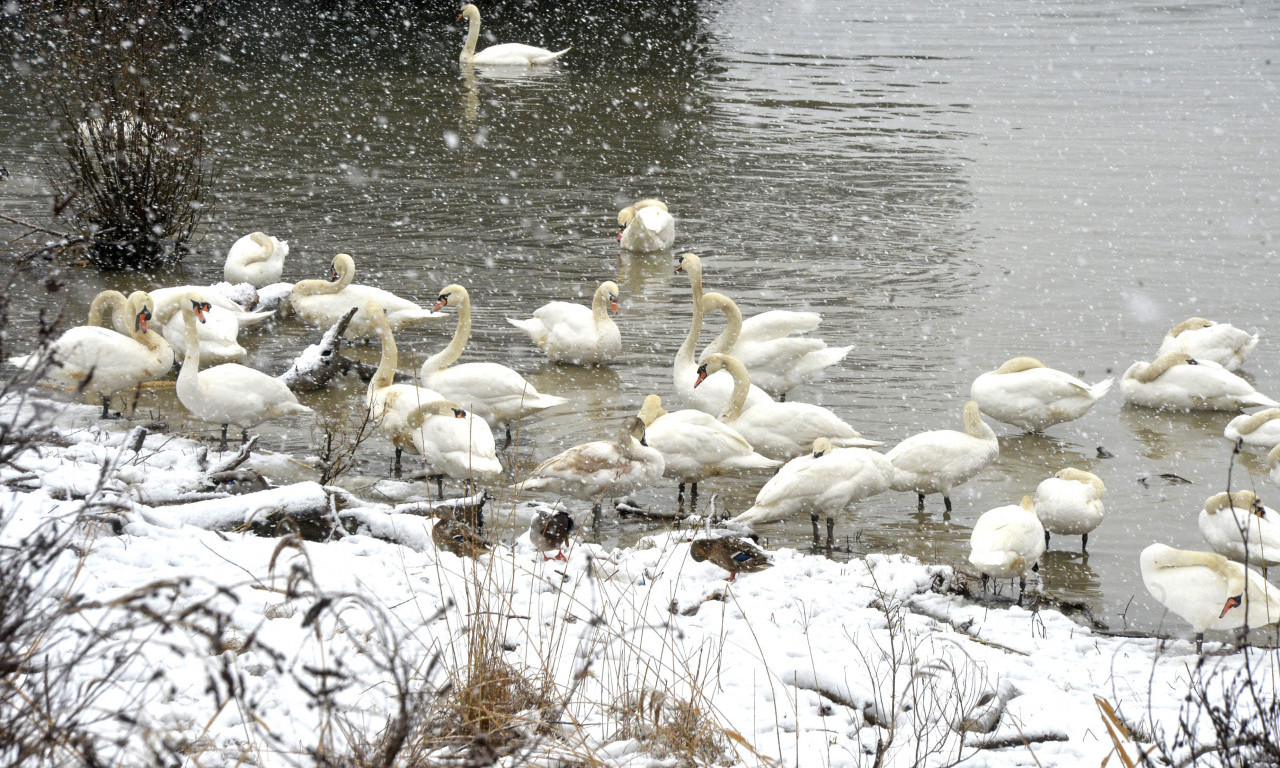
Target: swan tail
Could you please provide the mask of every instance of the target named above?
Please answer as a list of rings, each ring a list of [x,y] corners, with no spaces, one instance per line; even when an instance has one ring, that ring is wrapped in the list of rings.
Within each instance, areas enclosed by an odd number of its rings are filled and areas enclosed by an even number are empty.
[[[871,448],[883,446],[884,442],[871,440],[860,436],[852,436],[854,437],[833,438],[829,438],[834,446],[841,448]]]
[[[539,65],[551,63],[571,50],[571,46],[560,51],[552,52],[548,55],[530,59],[530,64]]]
[[[752,453],[745,456],[734,457],[723,462],[721,466],[728,470],[735,471],[745,471],[759,469],[773,469],[780,466],[782,462],[769,458],[758,453]]]
[[[520,319],[506,318],[508,323],[524,332],[537,345],[541,347],[545,340],[546,334],[545,327],[541,321],[536,318],[524,319]]]
[[[1258,406],[1273,407],[1280,406],[1280,402],[1260,393],[1256,393],[1252,397],[1246,398],[1245,407],[1254,407]]]
[[[236,318],[238,326],[242,328],[255,326],[264,322],[275,315],[275,310],[261,312],[247,312],[237,313]]]
[[[29,371],[37,369],[45,359],[44,355],[38,352],[34,352],[27,355],[19,356],[8,358],[10,364],[22,369]]]
[[[1089,387],[1089,391],[1092,398],[1096,400],[1102,397],[1112,388],[1114,381],[1114,377],[1110,377]]]
[[[570,402],[567,398],[530,391],[527,393],[523,403],[524,407],[541,410],[564,404]]]

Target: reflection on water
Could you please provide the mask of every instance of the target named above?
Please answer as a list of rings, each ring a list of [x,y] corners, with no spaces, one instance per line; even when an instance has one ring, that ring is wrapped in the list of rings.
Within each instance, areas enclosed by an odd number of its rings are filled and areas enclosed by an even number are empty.
[[[1024,353],[1094,381],[1150,356],[1168,327],[1194,314],[1261,329],[1265,339],[1247,371],[1262,392],[1277,393],[1274,256],[1280,210],[1270,173],[1280,143],[1270,111],[1280,68],[1268,66],[1280,9],[1205,5],[1174,14],[1127,2],[1023,4],[1008,2],[784,3],[779,0],[614,4],[606,14],[578,2],[502,4],[485,13],[492,39],[574,49],[554,68],[527,72],[459,67],[464,28],[431,4],[270,10],[244,0],[230,3],[228,37],[206,123],[220,161],[215,204],[196,255],[180,268],[146,279],[72,269],[64,297],[78,318],[98,289],[215,281],[230,243],[256,228],[291,240],[286,280],[320,276],[338,250],[354,254],[364,281],[426,304],[449,282],[467,284],[475,307],[475,333],[462,361],[499,360],[526,374],[538,388],[573,401],[520,425],[517,471],[574,443],[613,437],[618,420],[653,392],[675,409],[669,365],[690,321],[688,281],[672,276],[672,255],[690,250],[704,256],[707,289],[728,292],[749,314],[776,308],[821,311],[819,336],[856,349],[826,381],[794,391],[795,399],[821,403],[887,446],[922,429],[957,428],[971,380],[1004,360]],[[856,551],[900,551],[965,568],[972,523],[984,509],[1014,502],[1064,465],[1089,469],[1105,479],[1108,515],[1082,560],[1075,537],[1055,540],[1040,575],[1056,596],[1100,602],[1097,614],[1115,625],[1155,627],[1162,614],[1139,583],[1136,553],[1150,541],[1202,548],[1194,520],[1206,497],[1232,482],[1273,496],[1262,457],[1249,451],[1234,463],[1221,431],[1230,414],[1166,414],[1123,408],[1115,390],[1084,419],[1029,436],[999,425],[1001,459],[954,493],[955,514],[945,521],[936,498],[918,515],[912,494],[887,494],[861,502],[835,520]],[[623,360],[604,370],[553,367],[504,317],[526,317],[548,300],[582,300],[605,278],[622,287]],[[8,72],[0,76],[0,111],[8,140],[0,160],[14,176],[0,187],[0,208],[31,220],[46,214],[39,167],[49,140],[38,111]],[[650,194],[665,198],[678,220],[673,253],[617,253],[616,210]],[[278,374],[315,334],[284,320],[246,338],[247,364]],[[399,340],[404,370],[448,343],[449,321],[406,331]],[[714,478],[701,491],[735,514],[747,508],[764,478]],[[145,391],[139,409],[207,436],[217,429],[185,420],[169,389]],[[364,385],[343,382],[305,400],[324,415],[349,414]],[[364,485],[387,472],[391,448],[374,438],[365,443],[351,482]],[[607,516],[589,536],[604,542],[628,541],[659,524]],[[264,444],[303,456],[316,451],[310,434],[266,424]],[[808,519],[768,527],[772,544],[810,544]],[[9,345],[21,352],[37,311],[15,317]],[[637,494],[643,504],[674,504],[673,486]],[[375,362],[376,345],[349,352]],[[1139,479],[1184,476],[1186,485]]]

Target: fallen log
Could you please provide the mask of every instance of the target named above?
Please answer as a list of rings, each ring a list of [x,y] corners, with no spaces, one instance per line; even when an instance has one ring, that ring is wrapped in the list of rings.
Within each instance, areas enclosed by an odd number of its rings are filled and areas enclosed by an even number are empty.
[[[370,381],[377,367],[339,355],[343,334],[358,308],[353,307],[325,333],[319,342],[309,346],[297,356],[288,370],[278,378],[294,392],[312,392],[323,388],[336,376],[355,374],[365,381]]]

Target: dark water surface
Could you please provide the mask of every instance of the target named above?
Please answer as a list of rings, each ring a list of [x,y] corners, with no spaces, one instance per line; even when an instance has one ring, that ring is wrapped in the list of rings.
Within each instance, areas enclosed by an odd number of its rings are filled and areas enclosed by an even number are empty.
[[[540,388],[574,401],[522,426],[521,467],[577,442],[604,438],[653,391],[678,408],[669,371],[691,315],[688,279],[672,272],[673,255],[690,250],[703,256],[708,289],[729,293],[749,314],[772,308],[817,310],[826,342],[858,346],[825,382],[793,392],[794,398],[822,403],[886,446],[924,429],[957,428],[972,378],[1019,354],[1096,381],[1152,356],[1167,328],[1194,314],[1231,322],[1265,334],[1246,372],[1263,392],[1279,393],[1276,234],[1280,225],[1279,6],[1275,3],[990,2],[796,3],[727,0],[654,10],[623,5],[582,18],[561,7],[525,15],[507,6],[490,24],[498,41],[575,47],[557,69],[528,73],[461,71],[455,59],[464,35],[451,5],[377,19],[232,9],[227,56],[215,69],[216,109],[207,117],[217,160],[216,204],[195,258],[153,284],[218,281],[226,248],[257,228],[291,241],[286,280],[321,276],[338,250],[356,257],[358,278],[428,305],[446,283],[465,283],[475,305],[475,332],[463,361],[496,360],[515,366]],[[1106,481],[1108,515],[1082,560],[1076,539],[1056,539],[1040,573],[1047,591],[1088,602],[1114,628],[1155,629],[1163,613],[1141,586],[1136,554],[1152,541],[1203,549],[1194,520],[1206,497],[1225,488],[1231,445],[1220,435],[1228,414],[1171,415],[1123,408],[1117,387],[1088,416],[1038,437],[999,425],[1001,459],[955,494],[956,514],[944,522],[937,498],[918,516],[913,494],[887,494],[860,504],[837,521],[863,551],[900,551],[966,568],[969,529],[982,510],[1016,501],[1063,465],[1087,467]],[[552,367],[504,317],[526,316],[546,301],[589,296],[605,278],[622,287],[624,359],[598,371]],[[30,219],[47,210],[39,168],[51,135],[12,77],[0,83],[3,163],[14,177],[0,187],[0,209]],[[665,198],[678,221],[674,253],[619,255],[613,236],[617,208],[651,194]],[[314,334],[289,321],[248,337],[248,364],[277,373]],[[418,362],[447,343],[452,321],[402,334],[401,352]],[[137,279],[75,271],[68,292],[81,307],[105,285],[133,289]],[[1234,481],[1280,504],[1260,456],[1246,455]],[[748,506],[763,478],[706,482],[734,512]],[[267,446],[307,455],[312,435],[272,424],[263,430]],[[386,473],[390,449],[378,439],[367,442],[356,485]],[[351,382],[306,402],[331,413],[358,403],[364,387]],[[649,525],[609,517],[596,537],[628,543]],[[768,529],[773,546],[808,542],[807,519]],[[169,393],[143,404],[177,423],[184,413]],[[647,503],[673,504],[674,487],[642,494]],[[1191,484],[1139,479],[1174,472]]]

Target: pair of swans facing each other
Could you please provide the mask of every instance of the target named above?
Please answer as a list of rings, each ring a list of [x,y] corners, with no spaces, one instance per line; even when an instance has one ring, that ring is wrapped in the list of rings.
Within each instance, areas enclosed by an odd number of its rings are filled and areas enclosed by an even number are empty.
[[[29,371],[38,371],[54,380],[102,398],[102,418],[108,418],[110,397],[116,393],[137,387],[141,383],[164,377],[174,365],[174,354],[170,344],[150,327],[154,314],[154,301],[147,292],[135,291],[127,299],[118,291],[102,291],[94,300],[90,308],[88,325],[70,328],[39,351],[9,359],[12,364]],[[108,317],[113,327],[101,327]]]
[[[458,61],[463,64],[506,66],[534,66],[550,64],[570,50],[569,48],[554,52],[546,49],[519,43],[509,43],[492,45],[479,52],[476,51],[481,23],[480,13],[475,5],[466,3],[455,21],[466,19],[468,23],[468,32]]]

